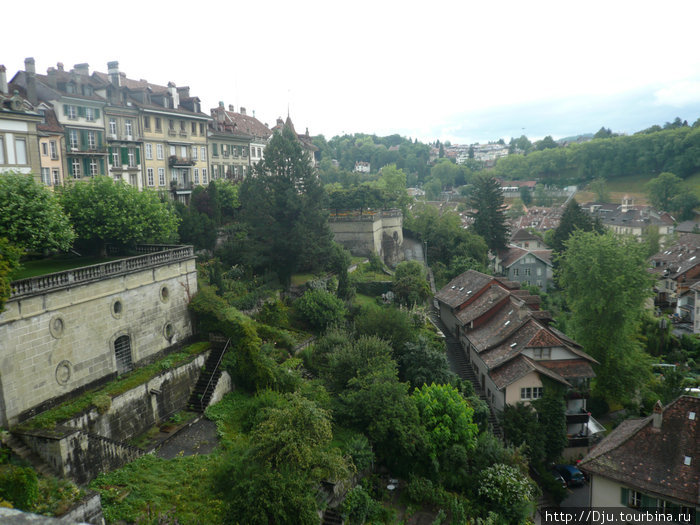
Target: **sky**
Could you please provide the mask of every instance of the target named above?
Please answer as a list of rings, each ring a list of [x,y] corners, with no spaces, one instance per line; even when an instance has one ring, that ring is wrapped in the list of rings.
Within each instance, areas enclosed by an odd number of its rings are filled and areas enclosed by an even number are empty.
[[[627,134],[680,117],[691,124],[700,117],[700,57],[697,40],[698,1],[590,0],[586,2],[548,1],[444,1],[414,2],[381,0],[345,2],[302,0],[161,2],[124,0],[117,3],[41,0],[32,4],[32,12],[41,14],[27,19],[17,1],[4,11],[17,10],[16,24],[3,23],[0,63],[6,65],[9,79],[24,66],[24,57],[34,56],[38,74],[62,61],[67,69],[86,61],[92,70],[107,72],[107,62],[116,60],[128,77],[165,85],[170,81],[189,86],[206,111],[221,102],[243,108],[271,126],[289,113],[298,131],[329,137],[346,133],[399,134],[426,142],[479,143],[527,135],[532,141],[551,134],[555,139],[598,131],[601,126]]]

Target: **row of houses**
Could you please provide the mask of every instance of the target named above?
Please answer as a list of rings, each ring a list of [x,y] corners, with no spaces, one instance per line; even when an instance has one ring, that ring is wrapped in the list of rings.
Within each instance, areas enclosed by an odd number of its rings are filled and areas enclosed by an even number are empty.
[[[212,179],[240,180],[250,173],[253,165],[263,158],[266,144],[275,130],[293,124],[288,116],[286,122],[279,118],[272,129],[241,107],[237,111],[221,102],[207,113],[203,111],[200,99],[186,86],[178,86],[171,82],[164,86],[127,77],[116,61],[107,63],[107,73],[91,71],[88,64],[77,64],[68,72],[61,63],[48,69],[45,75],[36,73],[34,58],[26,58],[24,71],[19,71],[8,83],[5,67],[0,65],[0,172],[12,170],[32,174],[48,186],[61,185],[68,181],[105,174],[141,189],[147,188],[171,192],[176,199],[186,202],[194,187],[207,184]],[[315,150],[307,131],[305,135],[296,134],[304,148],[312,154]]]

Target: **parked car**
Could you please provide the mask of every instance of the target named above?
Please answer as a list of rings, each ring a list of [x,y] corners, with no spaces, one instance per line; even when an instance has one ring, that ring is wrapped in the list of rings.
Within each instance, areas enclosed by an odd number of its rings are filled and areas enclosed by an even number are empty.
[[[583,486],[585,482],[585,478],[582,472],[576,467],[572,465],[556,465],[555,468],[557,472],[561,475],[566,482],[567,486],[571,487],[574,486]]]
[[[551,469],[549,472],[553,478],[565,488],[567,487],[567,483],[566,481],[560,473],[555,469]]]

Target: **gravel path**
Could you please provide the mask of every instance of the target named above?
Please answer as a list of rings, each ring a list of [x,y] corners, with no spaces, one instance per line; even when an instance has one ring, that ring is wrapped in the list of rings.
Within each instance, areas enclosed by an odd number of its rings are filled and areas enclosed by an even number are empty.
[[[196,454],[209,454],[218,446],[219,440],[216,430],[216,424],[208,419],[203,418],[186,429],[181,431],[157,450],[156,455],[162,458],[171,459],[179,455],[189,456]]]

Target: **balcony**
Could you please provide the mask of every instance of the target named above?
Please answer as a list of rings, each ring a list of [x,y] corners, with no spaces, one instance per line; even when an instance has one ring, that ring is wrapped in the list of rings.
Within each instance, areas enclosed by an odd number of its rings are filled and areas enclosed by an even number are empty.
[[[171,180],[170,185],[171,190],[177,193],[190,193],[194,186],[191,181],[187,180],[184,181],[180,180]]]
[[[588,423],[591,415],[587,412],[577,412],[573,413],[568,411],[566,414],[566,421],[567,425],[572,424],[584,424]]]
[[[186,131],[182,130],[179,132],[179,136],[181,137],[185,137],[186,138],[188,136]]]
[[[567,446],[571,448],[572,447],[587,447],[593,444],[593,439],[589,436],[579,437],[581,436],[568,436],[568,442]]]
[[[82,154],[92,155],[99,154],[107,154],[107,146],[93,146],[95,147],[87,146],[80,146],[78,147],[69,147],[67,152],[69,155]]]
[[[195,161],[190,159],[178,157],[174,155],[168,158],[170,168],[171,167],[189,167],[195,165]]]
[[[174,129],[169,129],[168,131],[168,135],[172,137],[174,137],[178,134],[177,133]]]

